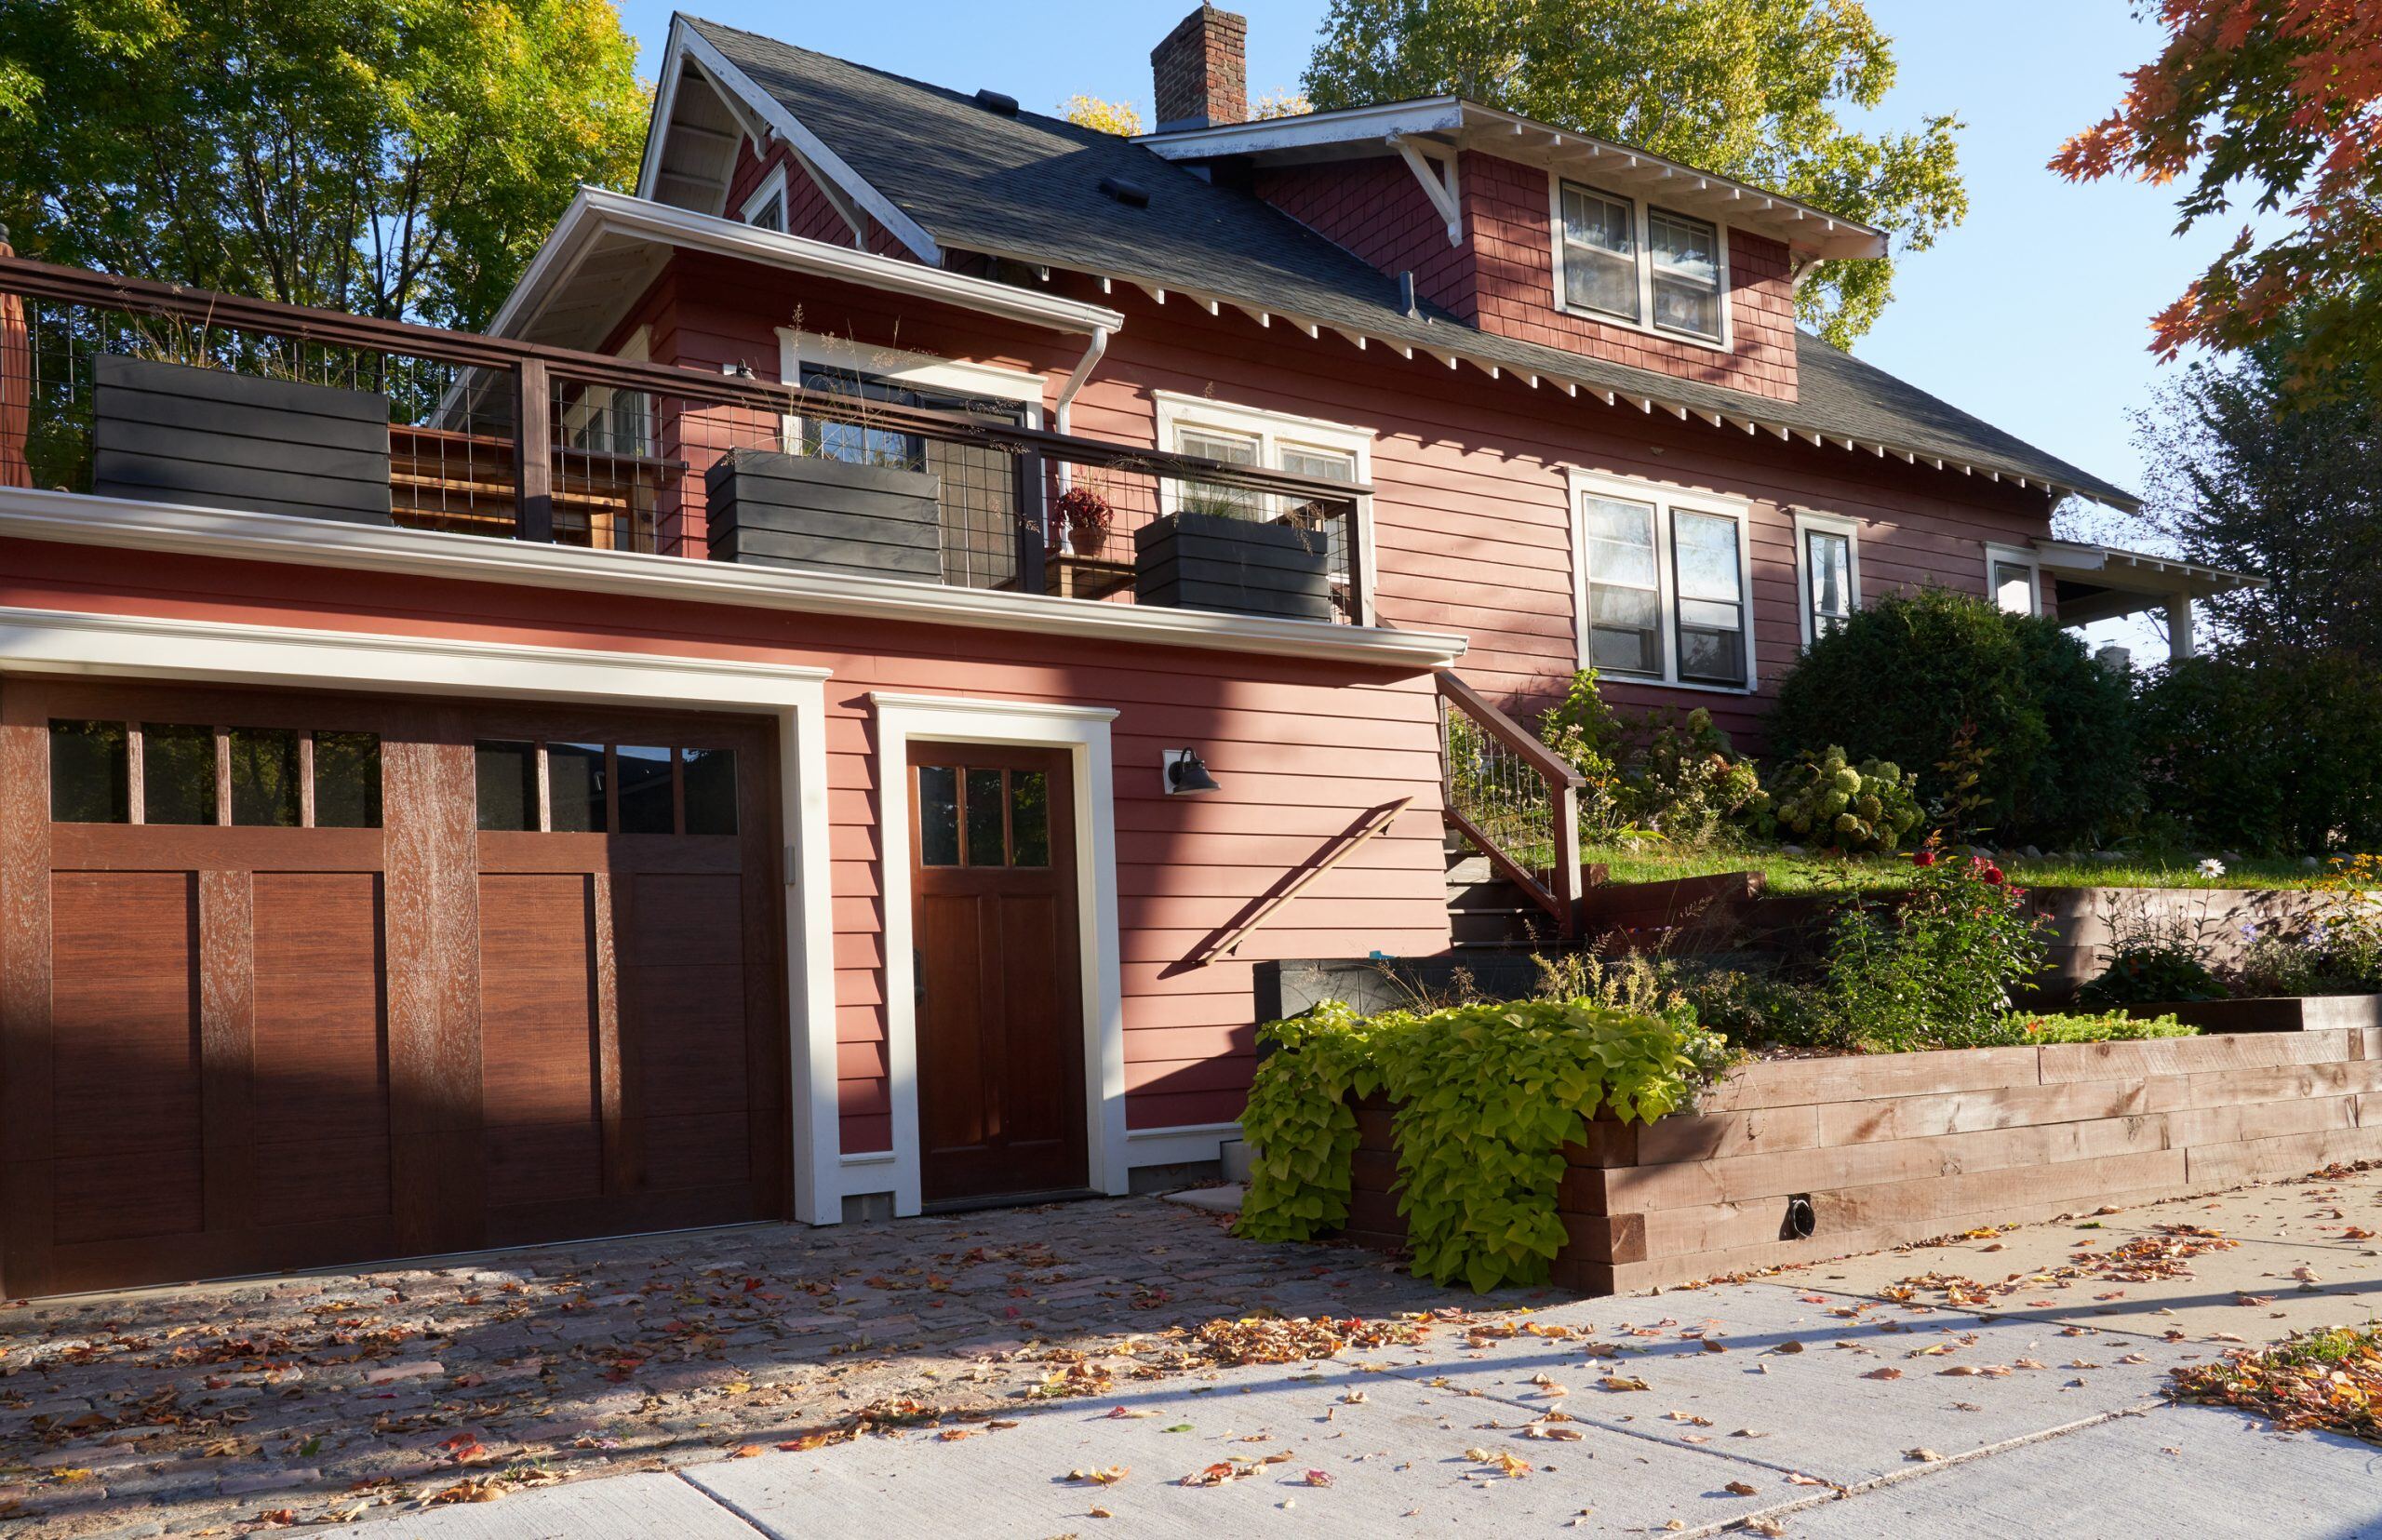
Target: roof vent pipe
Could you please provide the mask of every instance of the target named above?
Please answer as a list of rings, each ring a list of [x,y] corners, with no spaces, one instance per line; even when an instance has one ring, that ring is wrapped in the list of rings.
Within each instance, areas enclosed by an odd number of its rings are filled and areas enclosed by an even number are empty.
[[[1004,116],[1016,117],[1021,106],[1015,97],[986,88],[979,90],[973,98],[981,107]]]
[[[1399,307],[1402,314],[1410,318],[1418,318],[1420,314],[1416,295],[1414,277],[1412,270],[1403,270],[1398,274]]]

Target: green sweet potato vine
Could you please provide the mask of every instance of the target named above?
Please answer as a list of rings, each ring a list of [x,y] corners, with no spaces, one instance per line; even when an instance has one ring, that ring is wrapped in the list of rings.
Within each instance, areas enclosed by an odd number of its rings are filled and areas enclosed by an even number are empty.
[[[1414,1272],[1438,1283],[1462,1281],[1480,1292],[1505,1283],[1543,1283],[1566,1237],[1556,1204],[1564,1145],[1577,1137],[1581,1121],[1605,1108],[1625,1120],[1651,1121],[1679,1107],[1727,1062],[1728,1049],[1683,1011],[1668,1017],[1637,1014],[1581,999],[1465,1005],[1421,1015],[1395,1011],[1366,1019],[1335,1002],[1260,1029],[1276,1050],[1258,1069],[1242,1127],[1256,1154],[1236,1233],[1256,1239],[1303,1241],[1345,1223],[1358,1125],[1347,1099],[1385,1090],[1398,1105],[1394,1128]]]

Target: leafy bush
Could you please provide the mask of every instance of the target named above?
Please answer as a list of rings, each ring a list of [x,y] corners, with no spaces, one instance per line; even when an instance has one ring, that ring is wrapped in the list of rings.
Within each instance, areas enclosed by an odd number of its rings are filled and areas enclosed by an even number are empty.
[[[1826,986],[1833,1007],[1855,1040],[1887,1051],[1976,1046],[1993,1040],[2014,987],[2042,971],[2045,950],[2040,924],[1998,867],[1980,858],[1943,858],[1931,847],[1914,853],[1914,883],[1906,892],[1850,901],[1838,914],[1828,939]]]
[[[1822,754],[1807,757],[1789,768],[1780,779],[1773,816],[1778,828],[1817,847],[1851,853],[1892,850],[1920,821],[1914,778],[1891,762],[1866,758],[1858,766],[1849,765],[1843,749],[1831,744]]]
[[[2037,1044],[2140,1040],[2197,1036],[2200,1029],[2186,1024],[2171,1014],[2148,1019],[2120,1013],[2101,1014],[2012,1014],[2002,1020],[2007,1046],[2026,1046]]]
[[[2292,855],[2382,849],[2382,667],[2347,652],[2276,649],[2235,651],[2170,663],[2154,674],[2138,693],[2137,710],[2146,788],[2153,805],[2178,819],[2204,843],[2250,852]]]
[[[2110,958],[2102,972],[2078,988],[2077,1003],[2104,1011],[2133,1004],[2215,1000],[2228,998],[2228,986],[2205,962],[2201,947],[2188,935],[2175,931],[2152,930],[2120,933],[2110,949]]]
[[[1658,720],[1649,716],[1647,742],[1631,763],[1624,783],[1631,821],[1659,834],[1672,845],[1691,849],[1706,847],[1736,817],[1768,804],[1755,765],[1735,752],[1726,733],[1714,725],[1708,711],[1699,706],[1679,716]]]
[[[1922,801],[1949,802],[1947,764],[1965,728],[1971,743],[1989,745],[1992,753],[1973,765],[1978,821],[2006,841],[2051,845],[2093,840],[2121,826],[2135,806],[2137,783],[2127,681],[2093,662],[2079,639],[2045,618],[2008,615],[1985,600],[1933,588],[1880,600],[1813,642],[1785,678],[1769,726],[1773,752],[1784,757],[1819,755],[1834,744],[1909,769]]]
[[[1394,1129],[1414,1272],[1438,1282],[1464,1281],[1479,1292],[1507,1282],[1543,1282],[1566,1238],[1555,1206],[1564,1144],[1577,1137],[1582,1119],[1606,1108],[1624,1120],[1652,1120],[1679,1107],[1727,1062],[1728,1049],[1680,1011],[1668,1017],[1614,1011],[1585,999],[1464,1005],[1420,1014],[1394,1011],[1366,1020],[1334,1003],[1259,1029],[1278,1049],[1259,1067],[1242,1126],[1256,1152],[1236,1233],[1260,1239],[1305,1239],[1345,1223],[1356,1129],[1345,1098],[1385,1089],[1398,1105]]]
[[[1776,975],[1718,968],[1686,979],[1679,986],[1699,1024],[1716,1033],[1732,1045],[1745,1050],[1778,1047],[1852,1050],[1857,1041],[1826,989]]]
[[[1562,701],[1541,715],[1540,739],[1582,774],[1581,822],[1583,837],[1594,843],[1625,836],[1653,834],[1679,848],[1695,849],[1710,843],[1730,822],[1766,804],[1756,766],[1735,749],[1704,707],[1675,715],[1649,713],[1633,731],[1601,700],[1595,670],[1575,672]]]

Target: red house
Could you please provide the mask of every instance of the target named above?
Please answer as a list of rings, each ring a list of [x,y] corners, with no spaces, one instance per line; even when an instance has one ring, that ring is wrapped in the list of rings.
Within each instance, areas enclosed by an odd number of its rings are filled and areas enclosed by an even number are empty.
[[[2228,578],[2052,539],[2057,499],[2128,495],[1797,330],[1793,286],[1812,261],[1881,255],[1880,234],[1768,192],[1451,98],[1249,123],[1238,18],[1203,7],[1157,48],[1159,132],[1132,141],[681,16],[673,25],[637,193],[582,192],[483,338],[2,261],[0,402],[0,1295],[635,1231],[1131,1189],[1137,1172],[1214,1160],[1250,1080],[1257,960],[1447,950],[1446,827],[1505,839],[1444,795],[1443,731],[1460,743],[1461,781],[1565,848],[1564,787],[1517,725],[1591,662],[1626,702],[1698,702],[1743,733],[1803,641],[1870,596],[1929,581],[2082,618],[2188,600]],[[123,318],[181,318],[218,339],[207,369],[141,357]],[[1561,924],[1579,874],[1507,860]]]

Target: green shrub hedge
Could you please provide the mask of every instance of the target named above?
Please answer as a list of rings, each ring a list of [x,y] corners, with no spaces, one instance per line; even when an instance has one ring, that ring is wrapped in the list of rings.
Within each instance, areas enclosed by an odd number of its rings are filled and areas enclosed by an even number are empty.
[[[2144,780],[2150,806],[2209,845],[2249,852],[2290,855],[2382,850],[2382,668],[2347,652],[2277,649],[2197,658],[2165,665],[2151,675],[2135,701]]]
[[[1785,677],[1769,726],[1773,757],[1820,755],[1840,744],[1851,758],[1889,760],[1916,774],[1922,798],[1946,810],[1957,800],[1960,767],[1947,765],[1963,736],[1976,750],[1974,813],[1961,821],[1961,832],[1989,832],[2004,842],[2060,845],[2098,842],[2128,823],[2139,803],[2129,681],[2093,661],[2078,637],[2046,619],[2006,614],[1984,599],[1930,588],[1881,599],[1812,645]]]

